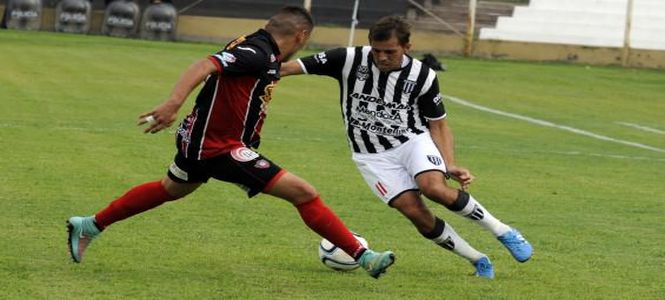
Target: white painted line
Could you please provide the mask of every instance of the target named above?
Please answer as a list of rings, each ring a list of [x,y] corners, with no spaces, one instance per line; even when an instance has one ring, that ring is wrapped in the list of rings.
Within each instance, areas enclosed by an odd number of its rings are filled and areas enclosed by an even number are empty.
[[[632,123],[624,122],[614,122],[617,124],[626,126],[645,131],[654,133],[661,134],[665,135],[665,131],[649,127],[636,124]]]
[[[653,151],[663,153],[665,153],[665,149],[663,149],[647,145],[634,142],[617,139],[583,130],[563,125],[559,125],[548,121],[542,120],[507,112],[502,111],[475,104],[465,100],[452,96],[445,95],[445,97],[452,102],[479,110],[515,119],[542,126],[555,128],[566,131],[600,140],[621,144],[634,147]]]
[[[473,149],[478,149],[486,151],[490,151],[498,153],[522,154],[527,155],[536,153],[537,154],[546,154],[550,155],[554,154],[558,155],[577,156],[585,156],[606,158],[626,160],[635,160],[648,161],[665,162],[665,158],[660,158],[641,156],[630,156],[617,154],[601,153],[590,153],[575,151],[523,151],[518,149],[510,148],[499,148],[499,149],[483,147],[484,146],[464,145],[457,145],[454,147]]]

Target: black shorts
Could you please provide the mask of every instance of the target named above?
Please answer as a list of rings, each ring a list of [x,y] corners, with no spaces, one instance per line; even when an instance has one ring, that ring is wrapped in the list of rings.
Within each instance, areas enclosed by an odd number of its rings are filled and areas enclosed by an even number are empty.
[[[175,156],[174,161],[169,168],[168,175],[172,180],[181,183],[206,183],[210,177],[223,181],[237,184],[248,193],[248,197],[252,197],[268,189],[286,172],[265,157],[248,148],[242,147],[235,149],[228,153],[204,160],[199,160],[187,158],[179,151]]]

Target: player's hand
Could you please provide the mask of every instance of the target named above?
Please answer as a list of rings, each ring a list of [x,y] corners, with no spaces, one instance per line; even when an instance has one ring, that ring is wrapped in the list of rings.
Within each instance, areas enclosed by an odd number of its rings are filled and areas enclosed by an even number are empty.
[[[465,191],[467,190],[469,186],[475,178],[468,169],[462,167],[456,166],[449,166],[448,169],[448,174],[456,181],[460,184],[462,190]]]
[[[179,105],[175,105],[168,101],[167,101],[156,107],[156,108],[149,112],[144,113],[139,116],[138,125],[142,125],[147,124],[147,126],[143,133],[154,133],[158,132],[163,129],[169,127],[173,124],[177,117],[177,112],[179,108]]]

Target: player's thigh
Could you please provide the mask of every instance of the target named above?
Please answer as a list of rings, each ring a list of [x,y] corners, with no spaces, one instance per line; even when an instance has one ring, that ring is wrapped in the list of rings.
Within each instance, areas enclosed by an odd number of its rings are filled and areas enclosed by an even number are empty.
[[[443,176],[447,171],[444,158],[443,157],[434,143],[429,134],[425,133],[416,137],[399,148],[400,161],[407,169],[411,176],[415,178],[421,173],[431,171],[439,171]]]
[[[384,203],[388,204],[399,195],[408,191],[413,191],[417,190],[417,186],[414,180],[409,174],[404,166],[400,165],[394,156],[394,151],[386,152],[372,154],[364,154],[354,153],[352,157],[359,171],[370,188]]]
[[[275,184],[263,191],[266,193],[286,200],[296,205],[309,201],[319,195],[315,188],[305,180],[291,173],[285,171],[283,175],[276,180]]]
[[[185,183],[177,182],[172,179],[168,176],[165,176],[161,181],[162,186],[164,187],[168,194],[172,196],[177,199],[186,196],[194,191],[204,183],[200,182],[190,183]]]

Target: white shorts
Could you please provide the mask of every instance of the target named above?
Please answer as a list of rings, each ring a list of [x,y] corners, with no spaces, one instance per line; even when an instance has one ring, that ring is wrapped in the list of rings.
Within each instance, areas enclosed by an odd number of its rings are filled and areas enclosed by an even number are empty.
[[[353,153],[352,157],[362,175],[372,191],[385,203],[388,204],[398,196],[407,191],[414,190],[419,190],[415,180],[416,176],[426,171],[436,170],[444,173],[448,172],[441,154],[428,133],[424,133],[413,138],[404,144],[392,149],[383,152],[371,154],[359,153]]]

